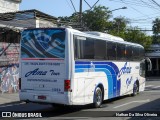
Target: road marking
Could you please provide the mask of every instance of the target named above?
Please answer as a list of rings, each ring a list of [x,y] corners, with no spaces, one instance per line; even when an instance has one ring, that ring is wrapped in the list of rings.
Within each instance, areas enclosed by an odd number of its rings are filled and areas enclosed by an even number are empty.
[[[148,85],[144,87],[150,87],[155,85]]]
[[[145,92],[160,92],[160,90],[150,90],[148,91],[142,91]]]
[[[136,103],[140,103],[149,102],[151,100],[149,99],[145,100],[141,100],[137,101],[132,101],[121,105],[113,107],[114,108],[118,108],[129,104]]]
[[[160,86],[154,86],[156,87],[151,87],[154,88],[159,88]]]
[[[17,106],[25,103],[22,103],[24,102],[20,103],[12,104],[4,105],[0,106],[0,108],[13,106]]]

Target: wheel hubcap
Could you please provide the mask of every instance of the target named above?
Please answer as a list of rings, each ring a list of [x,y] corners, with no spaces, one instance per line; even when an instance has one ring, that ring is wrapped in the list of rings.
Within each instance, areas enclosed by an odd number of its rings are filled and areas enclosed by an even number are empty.
[[[97,99],[96,100],[98,105],[101,104],[102,96],[101,91],[97,91]]]
[[[138,88],[136,83],[134,86],[134,93],[137,94],[138,92]]]

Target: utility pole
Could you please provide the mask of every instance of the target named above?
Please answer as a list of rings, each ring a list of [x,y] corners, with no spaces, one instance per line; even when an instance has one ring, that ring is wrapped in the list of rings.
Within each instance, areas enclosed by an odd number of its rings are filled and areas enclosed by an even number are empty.
[[[81,26],[82,24],[82,0],[80,0],[80,4],[79,15],[79,20]]]

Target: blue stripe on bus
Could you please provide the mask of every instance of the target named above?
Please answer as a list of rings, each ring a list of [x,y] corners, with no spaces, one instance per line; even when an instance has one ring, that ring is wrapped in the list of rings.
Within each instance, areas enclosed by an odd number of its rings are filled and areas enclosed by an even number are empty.
[[[87,73],[88,69],[92,68],[91,67],[91,63],[95,65],[95,70],[94,68],[95,72],[97,72],[101,71],[105,72],[106,75],[108,80],[108,97],[111,98],[115,97],[120,95],[121,81],[119,80],[117,80],[117,74],[119,73],[119,69],[118,68],[114,63],[110,62],[84,62],[76,61],[75,70],[76,74],[78,72],[82,72],[86,71]],[[114,88],[115,86],[115,90]]]
[[[105,65],[96,65],[95,68],[102,68],[106,69],[110,71],[110,73],[108,73],[103,70],[106,74],[107,76],[111,76],[112,79],[108,79],[108,81],[109,85],[108,83],[109,89],[110,91],[109,92],[114,96],[110,96],[109,98],[116,97],[116,91],[117,85],[116,87],[117,83],[116,82],[117,80],[115,76],[116,76],[116,74],[114,70],[111,66]],[[111,87],[111,88],[110,89],[110,87]]]
[[[113,79],[111,75],[109,74],[111,74],[109,70],[101,68],[102,69],[95,69],[96,72],[101,72],[101,71],[105,72],[105,74],[107,75],[108,83],[108,87],[109,85],[108,90],[108,98],[113,98],[113,83],[114,83],[112,79]]]
[[[76,69],[75,71],[76,73],[83,72],[84,72],[84,69]]]

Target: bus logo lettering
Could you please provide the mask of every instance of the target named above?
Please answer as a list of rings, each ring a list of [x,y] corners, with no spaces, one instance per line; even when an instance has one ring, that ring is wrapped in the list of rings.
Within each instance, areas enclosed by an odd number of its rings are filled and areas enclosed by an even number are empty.
[[[39,71],[39,68],[36,69],[32,71],[28,71],[30,72],[26,73],[25,77],[27,77],[31,75],[46,75],[47,73],[47,71]]]
[[[126,81],[127,89],[128,87],[131,83],[133,79],[132,80],[132,76],[129,80],[129,77]]]
[[[121,75],[126,74],[132,73],[131,72],[132,67],[127,67],[127,62],[123,65],[125,66],[121,68],[117,76],[117,79],[120,80]]]
[[[56,75],[57,76],[61,74],[58,72],[57,73],[53,70],[50,70],[51,74],[52,75]]]

